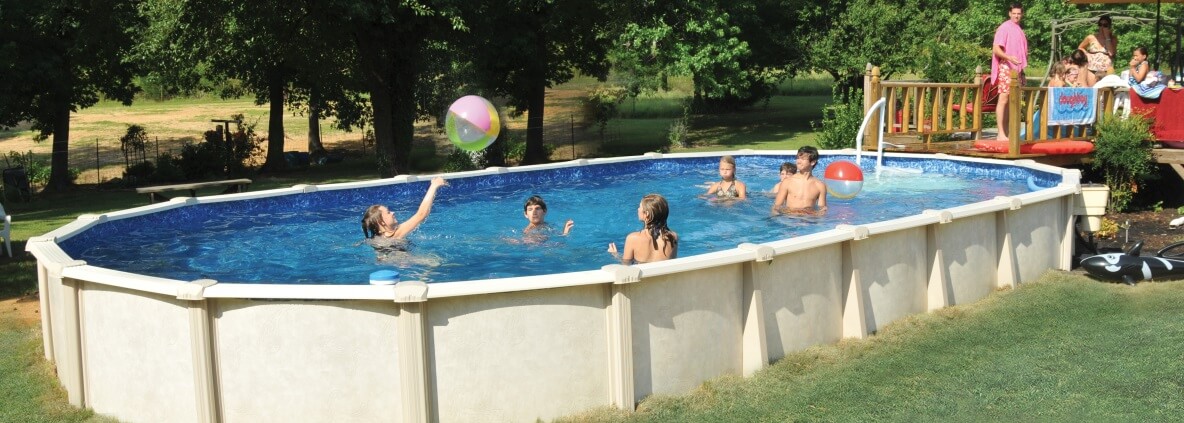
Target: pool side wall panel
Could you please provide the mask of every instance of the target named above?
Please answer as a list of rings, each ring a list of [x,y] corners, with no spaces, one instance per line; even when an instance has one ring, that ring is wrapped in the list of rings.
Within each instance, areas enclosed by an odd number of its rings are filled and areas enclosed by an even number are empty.
[[[397,305],[393,302],[345,300],[312,301],[211,299],[216,369],[222,422],[399,421],[401,413],[396,324]]]
[[[196,422],[194,385],[188,308],[185,303],[175,298],[93,283],[84,283],[81,296],[83,358],[85,365],[86,404],[98,413],[109,415],[122,420],[140,422],[160,421],[179,422]]]
[[[607,332],[608,283],[582,286],[434,299],[427,302],[428,384],[435,393],[428,398],[431,413],[441,422],[491,422],[548,420],[605,404],[609,398]]]
[[[815,345],[837,342],[842,338],[842,328],[841,249],[838,243],[817,248],[778,256],[769,262],[754,263],[754,288],[759,290],[763,305],[765,332],[769,361],[777,360],[790,353],[802,350]]]
[[[867,239],[852,241],[852,267],[859,270],[859,288],[865,301],[864,310],[867,330],[874,333],[884,326],[902,317],[927,311],[926,283],[927,273],[925,257],[927,248],[925,228],[909,228],[891,232],[873,235]]]
[[[696,387],[706,380],[728,374],[741,375],[742,357],[742,267],[738,264],[647,278],[643,276],[641,282],[627,285],[627,294],[631,301],[635,401],[653,394],[673,394],[684,393]]]
[[[1065,229],[1063,222],[1064,206],[1062,201],[1042,201],[1036,203],[1026,204],[1018,210],[1008,211],[1008,230],[1012,235],[1012,240],[1015,250],[1017,266],[1021,282],[1035,280],[1050,269],[1057,269],[1061,267],[1059,252]]]
[[[948,305],[954,305],[971,303],[986,297],[996,288],[995,270],[997,266],[995,227],[995,219],[992,214],[967,217],[943,224],[935,225],[936,235],[936,247],[941,249],[944,269],[949,274],[944,282],[948,284],[948,288],[945,292]],[[941,308],[931,306],[930,309]]]

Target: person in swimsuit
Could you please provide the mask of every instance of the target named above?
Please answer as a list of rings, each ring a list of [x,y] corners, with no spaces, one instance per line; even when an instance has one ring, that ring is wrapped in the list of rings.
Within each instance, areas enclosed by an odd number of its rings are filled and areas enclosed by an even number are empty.
[[[998,88],[999,95],[996,109],[997,131],[997,140],[1005,141],[1009,139],[1006,131],[1008,119],[1008,107],[1011,78],[1011,72],[1016,72],[1018,86],[1024,86],[1024,70],[1027,65],[1027,58],[1028,48],[1026,36],[1020,25],[1024,12],[1023,7],[1020,3],[1011,3],[1008,8],[1008,20],[1004,21],[996,30],[992,46],[992,65],[991,80]]]
[[[715,200],[746,199],[746,185],[735,178],[735,160],[731,155],[726,155],[721,157],[719,165],[719,173],[721,180],[712,184],[709,188],[706,194],[708,196],[715,195]]]
[[[364,235],[367,240],[401,240],[417,228],[429,216],[438,189],[442,186],[447,186],[449,182],[437,176],[431,181],[428,189],[416,213],[401,224],[387,206],[377,204],[368,207],[361,220],[361,224]]]
[[[527,199],[524,205],[524,216],[528,222],[528,226],[522,230],[522,234],[527,241],[532,241],[537,242],[545,240],[548,235],[555,230],[545,220],[547,209],[546,203],[540,196],[534,195]],[[574,224],[574,220],[568,219],[564,224],[562,235],[568,236]]]
[[[819,157],[818,150],[812,146],[804,146],[797,151],[797,173],[791,176],[781,183],[771,211],[775,214],[787,213],[791,214],[824,215],[827,210],[826,198],[827,192],[825,184],[819,179],[812,176],[812,170],[817,163]]]
[[[1096,33],[1087,35],[1077,48],[1087,54],[1088,60],[1087,69],[1093,73],[1098,80],[1113,71],[1113,59],[1116,52],[1117,38],[1111,29],[1111,17],[1103,14],[1097,21],[1098,28]]]
[[[780,166],[779,175],[779,179],[778,183],[774,185],[770,192],[774,195],[779,192],[784,182],[793,175],[797,173],[797,169],[796,164],[789,162],[785,162]]]
[[[667,201],[660,194],[647,194],[641,201],[637,210],[637,216],[644,226],[642,230],[631,233],[626,238],[622,252],[618,252],[615,243],[610,243],[607,251],[616,259],[620,260],[622,264],[628,265],[661,261],[676,258],[678,249],[678,235],[668,227],[667,222],[669,214],[669,207]]]

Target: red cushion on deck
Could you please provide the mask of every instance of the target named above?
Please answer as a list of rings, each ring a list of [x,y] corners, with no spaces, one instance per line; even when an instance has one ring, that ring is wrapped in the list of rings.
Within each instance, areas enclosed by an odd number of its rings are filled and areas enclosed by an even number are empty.
[[[1093,143],[1086,141],[1051,141],[1047,142],[1025,143],[1020,145],[1020,154],[1042,154],[1053,155],[1086,154],[1091,152],[1095,149]],[[1009,149],[1009,141],[985,140],[975,141],[974,148],[980,151],[994,153],[1007,153]]]

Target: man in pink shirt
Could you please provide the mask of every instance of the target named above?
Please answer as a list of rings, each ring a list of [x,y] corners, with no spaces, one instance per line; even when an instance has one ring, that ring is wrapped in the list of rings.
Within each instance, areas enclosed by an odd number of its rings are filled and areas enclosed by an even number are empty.
[[[993,46],[991,79],[998,87],[999,97],[996,109],[998,131],[997,140],[1009,140],[1006,130],[1008,118],[1008,97],[1011,79],[1010,72],[1015,70],[1019,78],[1019,85],[1023,87],[1023,71],[1027,64],[1027,53],[1028,49],[1026,36],[1019,23],[1023,16],[1023,6],[1019,3],[1012,3],[1009,7],[1009,19],[1001,24],[997,29],[994,36]]]

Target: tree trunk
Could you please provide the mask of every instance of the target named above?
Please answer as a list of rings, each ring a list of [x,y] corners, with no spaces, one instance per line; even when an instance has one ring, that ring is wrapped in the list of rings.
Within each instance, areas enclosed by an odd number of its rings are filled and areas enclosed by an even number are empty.
[[[316,105],[318,101],[315,90],[310,94],[309,105],[308,124],[309,128],[308,139],[308,150],[311,160],[315,160],[326,155],[326,152],[321,140],[319,123],[320,117],[320,108]]]
[[[393,105],[391,99],[391,91],[384,83],[371,83],[370,96],[373,112],[373,124],[378,168],[380,177],[387,178],[397,175],[394,164],[395,162],[393,124]]]
[[[529,89],[528,98],[527,145],[523,164],[531,164],[546,163],[548,159],[544,145],[544,116],[546,80],[536,79]]]
[[[277,171],[285,169],[287,164],[284,155],[284,106],[285,102],[284,95],[285,81],[281,71],[274,67],[269,74],[268,88],[269,98],[269,105],[268,146],[264,168],[269,171]]]
[[[400,51],[398,62],[394,67],[394,72],[391,103],[392,103],[393,161],[395,174],[411,173],[410,158],[414,138],[417,107],[415,87],[418,81],[418,68],[416,64],[419,60],[419,40],[402,40],[406,43],[405,48]]]
[[[69,139],[71,106],[68,100],[63,100],[59,105],[54,117],[50,176],[46,189],[50,191],[63,191],[72,185],[69,167]]]
[[[416,102],[415,87],[417,82],[420,47],[426,35],[423,31],[416,31],[405,28],[396,28],[391,24],[359,28],[354,34],[358,46],[360,63],[368,89],[373,112],[373,124],[379,175],[386,178],[410,171],[410,154],[416,115]]]

